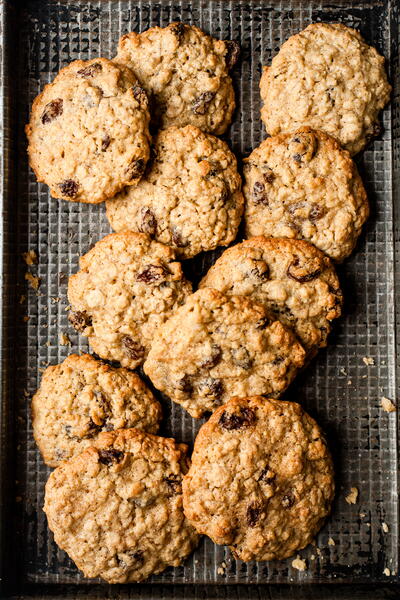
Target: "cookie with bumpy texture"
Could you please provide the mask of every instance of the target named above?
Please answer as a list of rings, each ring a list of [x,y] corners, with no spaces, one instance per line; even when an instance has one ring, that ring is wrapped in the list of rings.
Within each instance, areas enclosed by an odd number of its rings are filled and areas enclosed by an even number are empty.
[[[227,249],[211,268],[202,280],[199,287],[208,287],[217,289],[226,294],[247,296],[263,305],[275,318],[294,331],[304,347],[311,356],[320,347],[326,346],[332,320],[340,316],[342,303],[342,293],[337,275],[330,259],[309,243],[301,240],[267,238],[259,236],[251,239]]]
[[[158,331],[144,366],[144,370],[156,388],[168,395],[173,401],[181,405],[194,417],[200,417],[203,413],[214,410],[234,395],[245,396],[251,393],[278,395],[287,388],[304,362],[305,351],[292,332],[270,316],[263,306],[241,296],[228,296],[218,291],[204,288],[189,297],[185,304],[176,311]]]
[[[236,42],[216,40],[196,27],[175,21],[164,28],[154,27],[140,34],[132,32],[120,37],[116,61],[126,65],[132,70],[148,94],[151,105],[152,120],[159,127],[194,125],[205,131],[219,135],[225,132],[231,121],[235,103],[232,81],[228,73],[235,63],[239,54],[239,46]]]
[[[378,115],[389,100],[391,88],[388,83],[384,67],[384,58],[372,47],[366,44],[358,31],[340,24],[314,23],[301,32],[289,38],[282,46],[269,67],[264,67],[260,85],[261,97],[264,104],[261,110],[261,117],[269,134],[292,132],[305,125],[322,130],[333,136],[353,155],[362,150],[368,141],[379,132]]]
[[[369,206],[365,190],[355,164],[346,151],[341,149],[336,140],[324,133],[305,127],[294,133],[277,135],[266,139],[244,162],[245,186],[244,184],[246,237],[258,235],[304,239],[310,242],[336,261],[341,261],[352,252],[362,227],[369,214]]]
[[[146,94],[131,71],[104,58],[98,58],[88,61],[76,60],[61,70],[52,83],[47,85],[33,103],[30,121],[26,128],[29,145],[28,149],[30,164],[38,180],[47,184],[55,198],[88,203],[99,203],[113,196],[126,186],[136,185],[143,173],[149,156],[149,119],[148,102]]]
[[[184,512],[199,533],[207,534],[215,543],[228,545],[235,557],[245,561],[255,560],[259,561],[288,558],[311,542],[329,513],[334,494],[333,464],[321,431],[316,423],[298,404],[256,396],[247,398],[234,398],[216,410],[208,422],[202,426],[195,441],[191,467],[183,482]]]
[[[125,428],[137,428],[152,433],[157,433],[162,414],[160,404],[137,374],[123,368],[112,367],[86,354],[80,356],[74,354],[69,356],[60,364],[48,367],[43,374],[40,387],[32,399],[33,434],[46,464],[55,467],[93,444],[101,431],[110,431]]]
[[[86,577],[101,577],[110,583],[123,583],[140,581],[155,573],[159,573],[169,566],[177,566],[192,552],[198,541],[198,535],[183,514],[181,481],[188,468],[187,446],[170,439],[154,436],[136,429],[128,429],[100,434],[96,444],[61,465],[51,474],[46,485],[44,510],[56,542],[71,558]]]
[[[125,232],[110,234],[95,244],[93,248],[80,259],[80,271],[69,278],[68,297],[72,310],[69,315],[69,320],[76,330],[88,337],[92,350],[102,358],[119,361],[122,366],[134,369],[144,361],[154,336],[158,328],[186,299],[191,293],[191,284],[184,277],[180,263],[175,260],[175,253],[173,249],[152,240],[144,233]]]
[[[203,251],[212,250],[221,245],[226,247],[236,236],[243,210],[243,197],[241,191],[241,178],[237,171],[237,160],[225,142],[192,126],[182,128],[172,127],[160,132],[154,141],[153,156],[140,183],[135,188],[129,187],[107,203],[107,216],[113,228],[117,231],[128,230],[145,232],[158,241],[175,248],[179,257],[189,258]]]

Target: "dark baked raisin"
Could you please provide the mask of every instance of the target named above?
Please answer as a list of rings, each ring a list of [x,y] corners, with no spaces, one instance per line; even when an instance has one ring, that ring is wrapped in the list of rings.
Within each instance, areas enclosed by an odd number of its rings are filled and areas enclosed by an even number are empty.
[[[138,342],[134,340],[128,335],[124,335],[121,339],[121,343],[126,354],[129,358],[133,360],[137,360],[143,358],[145,350],[143,346]]]
[[[105,431],[112,431],[114,430],[114,426],[111,421],[107,419],[104,424],[103,429]]]
[[[222,355],[222,350],[220,346],[216,344],[212,344],[211,351],[210,355],[206,358],[200,363],[200,367],[209,369],[213,367],[220,362]]]
[[[241,407],[238,414],[234,413],[230,413],[225,411],[221,414],[219,421],[220,427],[228,431],[235,430],[248,427],[254,424],[256,420],[256,413],[251,409],[247,407]]]
[[[140,104],[146,103],[147,105],[147,95],[144,89],[137,83],[136,82],[132,88],[132,89],[134,97],[138,102]]]
[[[156,235],[157,229],[157,221],[155,216],[152,211],[148,208],[142,208],[141,213],[141,223],[139,227],[139,231],[146,233],[152,237]]]
[[[87,78],[95,76],[102,71],[102,67],[101,63],[93,63],[77,71],[76,75],[83,78]]]
[[[107,399],[101,391],[95,389],[94,393],[96,402],[101,409],[105,412],[109,410],[109,404]]]
[[[58,184],[58,186],[63,196],[65,196],[69,198],[72,198],[76,196],[78,192],[79,188],[79,184],[75,181],[71,179],[68,179]]]
[[[88,327],[92,326],[92,320],[91,316],[87,313],[83,311],[71,311],[68,316],[68,319],[72,325],[78,332],[82,332]]]
[[[134,552],[129,552],[117,554],[114,556],[118,566],[125,570],[130,569],[133,567],[143,564],[144,560],[144,556],[142,551],[138,551]]]
[[[260,181],[256,181],[253,186],[252,197],[254,204],[257,204],[268,205],[268,199],[267,195],[265,191],[265,184]]]
[[[111,140],[110,136],[107,134],[105,134],[102,140],[101,145],[101,149],[103,152],[106,151],[110,144]]]
[[[317,152],[318,148],[318,140],[316,136],[313,132],[303,132],[297,134],[289,143],[290,152],[293,153],[292,156],[295,161],[299,163],[305,163],[310,162]]]
[[[112,466],[112,464],[117,464],[121,462],[124,456],[124,452],[113,449],[108,450],[98,450],[99,459],[98,457],[99,462],[107,466]]]
[[[209,398],[216,399],[222,395],[223,391],[223,382],[219,379],[211,378],[211,377],[200,381],[198,385],[202,395]]]
[[[245,370],[247,370],[251,368],[253,361],[249,354],[248,350],[243,347],[235,349],[231,349],[232,359],[235,365]]]
[[[143,271],[136,276],[137,281],[143,282],[147,284],[157,282],[164,281],[168,273],[167,269],[162,265],[148,265]]]
[[[126,171],[130,179],[134,179],[138,178],[142,176],[145,170],[146,162],[142,159],[136,159],[130,164]]]
[[[267,317],[263,317],[257,321],[255,325],[256,329],[260,329],[262,330],[267,328],[270,323],[270,319]]]
[[[366,136],[366,140],[367,142],[371,141],[374,137],[376,137],[380,135],[382,131],[381,124],[380,126],[379,122],[375,122],[372,127],[372,129]]]
[[[262,471],[258,479],[258,482],[262,482],[268,485],[272,484],[276,478],[276,474],[272,471],[268,465],[266,465]]]
[[[290,494],[287,494],[282,497],[281,504],[285,509],[291,508],[294,505],[295,501],[294,497]]]
[[[178,475],[174,474],[172,474],[164,478],[164,480],[170,490],[173,494],[176,494],[181,492],[181,484],[182,478]]]
[[[309,212],[309,218],[311,221],[315,221],[320,219],[323,218],[326,213],[325,209],[322,207],[317,205],[317,204],[313,204]]]
[[[188,242],[184,240],[181,233],[174,227],[173,227],[171,231],[172,231],[172,240],[174,245],[179,248],[187,247],[188,246]]]
[[[42,124],[46,124],[52,121],[56,118],[62,115],[63,111],[63,98],[58,98],[46,104],[46,105],[42,114],[41,118]]]
[[[263,178],[266,183],[271,184],[272,184],[275,178],[275,174],[271,171],[268,172],[263,174]]]
[[[269,278],[269,268],[266,262],[262,260],[256,260],[258,261],[254,261],[255,267],[250,270],[250,274],[253,278],[254,277],[263,281],[267,281]]]
[[[255,501],[250,504],[247,509],[246,516],[247,523],[249,527],[255,527],[260,518],[260,517],[262,513],[262,506],[261,502]]]
[[[225,57],[226,65],[229,71],[236,63],[239,57],[240,53],[240,45],[235,41],[229,40],[224,41],[227,51]]]
[[[88,423],[87,426],[88,431],[85,435],[84,437],[89,438],[93,437],[95,434],[100,432],[102,428],[101,426],[95,424],[93,420],[90,418]]]
[[[305,267],[301,265],[298,257],[296,257],[289,266],[287,270],[287,275],[292,279],[300,283],[305,283],[310,281],[317,277],[321,274],[321,269],[319,266],[315,267],[311,264],[311,270],[306,269],[310,272],[307,272]]]
[[[184,375],[184,377],[179,380],[176,385],[177,389],[187,394],[191,394],[193,391],[193,386],[190,378],[188,375]]]
[[[184,35],[186,27],[184,26],[186,25],[181,22],[178,22],[171,24],[169,28],[172,33],[178,38],[179,42],[181,41]]]
[[[195,114],[204,115],[207,111],[211,102],[215,96],[215,92],[209,92],[211,91],[203,93],[192,102],[192,112]]]
[[[302,156],[298,153],[297,153],[292,156],[293,160],[294,160],[298,163],[301,163],[302,161]]]

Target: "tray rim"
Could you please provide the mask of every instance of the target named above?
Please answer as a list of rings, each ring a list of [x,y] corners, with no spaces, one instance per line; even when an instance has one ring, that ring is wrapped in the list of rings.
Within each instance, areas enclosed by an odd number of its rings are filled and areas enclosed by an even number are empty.
[[[0,277],[2,285],[0,296],[1,326],[0,331],[1,398],[0,413],[0,598],[22,598],[35,597],[60,598],[101,597],[133,598],[132,592],[137,591],[141,598],[153,597],[153,593],[162,593],[162,597],[176,597],[168,595],[178,587],[182,592],[178,596],[186,599],[198,597],[197,593],[190,593],[194,588],[212,593],[212,597],[224,597],[216,590],[248,589],[258,593],[255,597],[263,597],[260,593],[269,591],[269,598],[278,598],[270,589],[286,591],[295,590],[300,592],[299,600],[302,596],[302,589],[314,590],[313,595],[304,597],[317,598],[314,594],[329,589],[341,589],[340,598],[353,598],[356,592],[358,598],[368,598],[372,590],[375,598],[395,598],[400,588],[400,573],[384,585],[360,578],[355,586],[351,584],[351,578],[339,584],[334,581],[324,583],[286,584],[270,582],[265,584],[249,583],[200,583],[190,584],[173,582],[132,584],[123,586],[92,583],[76,584],[38,584],[25,582],[23,586],[9,586],[6,575],[15,568],[11,561],[13,554],[5,552],[6,524],[10,508],[6,495],[11,483],[10,479],[16,446],[8,441],[14,437],[12,420],[10,414],[12,383],[11,371],[8,367],[12,358],[12,347],[10,342],[12,335],[12,325],[9,312],[14,307],[15,294],[8,281],[12,251],[7,229],[2,219],[0,226]],[[2,216],[11,199],[15,174],[11,166],[15,151],[13,141],[6,137],[5,125],[14,123],[14,115],[8,91],[13,90],[12,79],[9,73],[14,21],[18,12],[24,4],[23,0],[0,0],[0,117],[0,155],[1,159],[0,186],[1,195],[0,199]],[[400,156],[396,152],[396,142],[400,145],[400,138],[395,136],[392,128],[391,144],[392,166],[392,197],[394,213],[393,226],[394,282],[400,271],[400,236],[396,234],[400,224]],[[378,3],[383,6],[387,5],[389,25],[390,64],[387,60],[394,95],[399,96],[400,78],[392,76],[400,71],[399,63],[400,9],[394,0],[382,0]],[[400,337],[397,332],[400,321],[400,301],[395,301],[395,347],[396,357],[400,356]],[[237,0],[241,4],[285,4],[287,0],[268,0]],[[331,4],[347,6],[353,0],[319,0],[320,7]],[[396,360],[396,390],[400,393],[400,361]],[[68,4],[71,0],[46,0],[50,4]],[[390,105],[391,123],[395,124],[395,111],[392,101]],[[399,438],[400,414],[397,410],[397,441]],[[214,0],[197,0],[199,4],[212,4]],[[397,461],[400,465],[400,448],[397,442]],[[73,0],[76,5],[86,4],[86,0]],[[111,3],[117,0],[97,0],[102,3]],[[397,506],[398,520],[400,516],[400,499]],[[367,2],[366,6],[373,6],[376,2]],[[279,598],[290,598],[279,593]],[[383,596],[374,595],[380,590]],[[397,488],[400,492],[398,473]],[[291,4],[295,5],[298,0],[293,0]],[[13,299],[8,307],[7,300]],[[397,30],[397,46],[395,39]]]

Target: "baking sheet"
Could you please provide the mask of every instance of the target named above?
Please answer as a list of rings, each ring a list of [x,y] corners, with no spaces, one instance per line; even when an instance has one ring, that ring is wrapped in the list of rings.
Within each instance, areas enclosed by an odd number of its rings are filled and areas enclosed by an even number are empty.
[[[51,199],[46,186],[37,183],[27,164],[24,128],[33,98],[70,60],[114,56],[119,35],[131,30],[140,31],[175,20],[192,23],[219,38],[239,40],[242,47],[241,59],[233,72],[238,108],[226,138],[238,156],[246,156],[266,136],[259,117],[260,101],[258,87],[262,64],[268,64],[286,38],[315,21],[339,21],[360,30],[364,37],[391,61],[389,68],[391,83],[397,83],[398,27],[396,2],[327,2],[287,1],[275,2],[207,1],[178,2],[30,0],[20,4],[1,2],[3,25],[10,25],[3,65],[7,87],[2,97],[7,115],[4,154],[7,164],[3,212],[3,313],[2,498],[13,534],[3,541],[4,560],[18,557],[16,579],[27,584],[88,584],[65,554],[56,547],[42,511],[44,485],[50,470],[43,464],[32,437],[29,409],[30,398],[39,384],[42,369],[63,360],[69,353],[88,351],[86,339],[77,335],[67,322],[67,277],[77,270],[78,258],[110,231],[103,206],[80,205]],[[313,545],[300,553],[308,568],[300,572],[291,566],[292,560],[245,564],[232,558],[228,550],[205,539],[184,565],[151,578],[150,582],[175,583],[301,583],[398,581],[398,484],[397,413],[388,414],[379,407],[382,395],[394,400],[398,386],[395,327],[398,305],[395,290],[395,266],[398,260],[394,223],[395,199],[399,189],[398,172],[399,150],[395,118],[398,101],[383,112],[383,133],[357,160],[370,199],[372,214],[353,256],[338,269],[345,295],[344,317],[336,323],[328,345],[291,387],[285,398],[300,401],[324,428],[336,462],[337,495],[332,515]],[[195,421],[178,406],[163,400],[165,418],[162,433],[191,444],[202,421]],[[185,262],[185,271],[197,281],[219,252]],[[38,266],[28,267],[20,255],[34,249],[38,256]],[[28,271],[41,280],[38,292],[28,286],[24,276]],[[359,501],[351,506],[344,499],[352,486],[359,489]],[[61,333],[68,335],[72,345],[61,345]],[[371,357],[375,364],[367,366],[364,357]]]

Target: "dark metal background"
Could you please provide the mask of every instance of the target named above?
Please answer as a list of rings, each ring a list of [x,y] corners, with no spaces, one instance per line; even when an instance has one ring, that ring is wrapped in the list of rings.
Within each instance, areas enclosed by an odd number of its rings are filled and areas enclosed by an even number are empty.
[[[380,397],[396,398],[400,373],[396,355],[395,325],[400,315],[395,286],[399,263],[399,193],[399,46],[398,3],[394,1],[357,2],[338,0],[327,2],[284,0],[279,2],[205,1],[27,0],[23,2],[0,0],[0,21],[2,45],[0,72],[3,84],[0,105],[5,126],[1,138],[3,216],[1,270],[3,279],[1,345],[2,382],[0,500],[2,524],[2,581],[29,596],[42,597],[134,597],[132,590],[145,589],[142,597],[251,598],[318,598],[316,590],[306,593],[286,587],[282,594],[275,588],[264,596],[261,587],[205,588],[204,584],[226,584],[372,582],[399,582],[398,415],[385,413],[380,407]],[[44,484],[50,471],[43,464],[32,438],[29,405],[44,367],[62,360],[71,352],[87,350],[86,339],[80,337],[68,326],[66,290],[68,276],[77,269],[78,257],[109,231],[103,206],[80,205],[51,199],[45,185],[37,184],[27,165],[24,129],[33,97],[71,60],[115,55],[119,35],[131,30],[139,31],[177,19],[197,25],[218,38],[240,40],[243,55],[233,74],[238,106],[232,126],[226,137],[238,156],[245,156],[266,136],[259,117],[260,100],[258,86],[262,64],[268,64],[286,38],[315,21],[338,21],[354,27],[387,58],[390,80],[396,87],[394,100],[383,116],[384,133],[356,159],[370,198],[372,214],[353,256],[338,269],[346,299],[344,317],[335,325],[328,350],[323,350],[287,393],[286,398],[300,401],[325,429],[337,467],[337,496],[332,516],[317,538],[316,544],[299,553],[307,562],[307,570],[302,573],[291,567],[291,561],[246,564],[233,559],[228,550],[205,539],[185,565],[153,577],[147,586],[95,586],[83,578],[65,554],[55,546],[42,511]],[[165,415],[163,433],[192,444],[199,425],[178,406],[163,402]],[[185,262],[187,274],[197,280],[214,258],[210,255]],[[20,255],[32,248],[40,258],[37,266],[27,267]],[[42,279],[38,294],[28,287],[24,278],[27,271]],[[345,496],[353,485],[360,490],[357,505],[347,505]],[[72,346],[59,345],[60,332],[69,335]],[[373,597],[399,597],[380,589]],[[373,357],[375,365],[366,367],[362,357]],[[217,572],[223,560],[228,566],[222,575]],[[183,583],[197,584],[190,589],[173,585]],[[330,587],[323,597],[337,597]],[[389,533],[382,531],[382,522],[388,523]],[[386,567],[392,573],[389,578],[382,573]],[[331,536],[336,545],[327,545]]]

